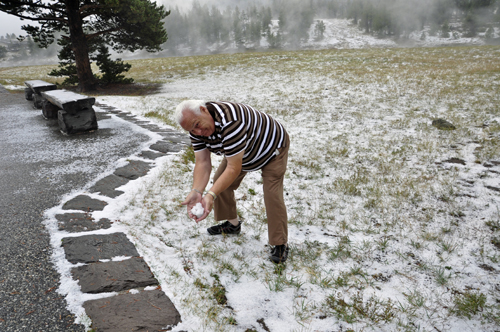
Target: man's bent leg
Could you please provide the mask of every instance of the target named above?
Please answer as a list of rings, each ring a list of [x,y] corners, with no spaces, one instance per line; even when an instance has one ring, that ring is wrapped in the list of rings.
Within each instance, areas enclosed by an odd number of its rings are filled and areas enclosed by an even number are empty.
[[[288,240],[288,222],[286,206],[284,202],[283,183],[287,165],[289,143],[290,145],[289,139],[287,134],[287,139],[286,146],[279,150],[280,154],[262,169],[262,173],[264,185],[264,199],[266,208],[266,212],[268,220],[268,227],[269,243],[273,246],[287,244]]]
[[[230,186],[225,190],[219,194],[214,202],[214,217],[216,221],[229,220],[238,218],[237,211],[236,202],[234,194],[234,190],[238,188],[246,173],[242,171]],[[219,178],[226,168],[227,164],[226,157],[221,162],[221,163],[214,176],[214,182]]]

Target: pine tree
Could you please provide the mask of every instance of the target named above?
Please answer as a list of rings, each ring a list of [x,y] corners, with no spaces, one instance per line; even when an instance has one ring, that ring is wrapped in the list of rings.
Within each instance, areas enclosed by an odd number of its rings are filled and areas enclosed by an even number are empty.
[[[314,9],[311,3],[307,4],[297,0],[293,0],[282,4],[284,5],[280,8],[279,21],[279,28],[287,42],[292,48],[296,48],[300,47],[302,42],[307,42],[309,38],[309,30],[314,21]]]
[[[102,75],[100,76],[94,74],[95,80],[102,86],[112,83],[133,83],[133,78],[126,78],[122,73],[129,71],[131,67],[131,65],[122,62],[120,58],[111,61],[109,50],[106,46],[103,39],[96,39],[90,45],[90,59],[95,61]],[[62,48],[58,55],[60,61],[57,69],[52,70],[49,74],[50,76],[61,77],[66,77],[62,84],[63,85],[73,85],[78,84],[78,79],[74,55],[72,50],[70,44],[64,41],[60,41],[59,44]]]
[[[170,10],[170,14],[167,20],[164,21],[165,30],[169,31],[169,37],[167,41],[161,47],[171,52],[175,54],[176,50],[179,46],[188,42],[189,27],[187,23],[186,17],[182,14],[177,6],[175,8]]]
[[[155,2],[148,0],[114,0],[110,1],[92,0],[22,0],[9,0],[0,2],[0,10],[26,20],[37,21],[41,26],[24,25],[23,29],[42,47],[46,47],[54,42],[56,33],[63,33],[58,40],[65,39],[72,49],[74,56],[80,91],[90,91],[96,87],[96,81],[90,66],[89,45],[94,39],[102,38],[117,51],[145,49],[152,52],[161,50],[161,46],[168,37],[161,21],[169,14],[162,6],[157,6]]]
[[[284,10],[282,9],[279,13],[278,21],[278,25],[280,30],[283,31],[287,25],[287,18]]]
[[[267,35],[267,40],[270,49],[281,49],[283,45],[283,39],[281,33],[278,31],[276,34],[272,32],[269,32]]]
[[[31,57],[35,56],[40,53],[40,49],[41,50],[32,39],[31,36],[28,36],[26,40],[27,46],[27,48]]]
[[[262,21],[262,31],[267,34],[270,30],[272,22],[272,14],[270,6],[265,8],[263,8],[261,13]]]
[[[102,75],[99,79],[100,85],[105,85],[113,83],[117,83],[128,84],[133,83],[134,80],[131,78],[126,78],[122,73],[130,71],[131,65],[123,62],[120,58],[115,60],[111,60],[109,50],[104,44],[101,44],[98,49],[98,54],[92,59],[96,60],[96,63],[99,68]]]
[[[241,48],[244,46],[244,38],[242,26],[240,18],[240,12],[238,7],[236,7],[234,12],[233,13],[233,24],[232,28],[233,30],[234,40],[236,47]]]
[[[450,29],[449,25],[447,21],[446,20],[441,28],[441,38],[450,38]]]
[[[0,59],[1,59],[6,57],[8,52],[6,47],[4,46],[0,46]]]
[[[469,12],[465,17],[463,21],[463,28],[466,32],[465,36],[470,37],[475,37],[477,34],[477,19],[473,13],[474,12]]]
[[[364,29],[367,34],[371,32],[372,30],[373,19],[374,13],[374,9],[371,3],[369,3],[364,6],[363,7],[361,20],[360,24]]]
[[[430,27],[429,34],[429,36],[433,36],[432,37],[436,36],[437,33],[439,29],[439,25],[438,27],[437,23],[433,22]]]
[[[74,55],[71,49],[71,46],[68,40],[61,39],[56,42],[61,48],[58,54],[59,62],[58,69],[54,69],[47,74],[50,76],[61,77],[65,77],[64,82],[63,80],[62,85],[74,85],[79,83],[78,78]]]
[[[374,9],[372,24],[372,31],[377,32],[378,36],[383,36],[384,34],[388,34],[390,33],[391,23],[390,15],[386,7],[380,7],[382,8],[378,8]]]
[[[315,36],[315,40],[318,41],[322,40],[324,37],[324,33],[326,29],[326,27],[323,21],[324,20],[318,20],[315,26],[314,30]]]
[[[488,42],[489,41],[493,39],[494,31],[493,27],[490,26],[485,33],[485,38]]]
[[[360,18],[361,18],[363,9],[363,2],[359,0],[355,0],[349,3],[348,12],[347,18],[353,20],[353,24],[357,25]]]
[[[495,8],[494,3],[495,5],[496,0],[454,0],[457,7],[462,11],[463,19],[463,27],[466,32],[466,36],[473,37],[477,35],[478,21],[478,13],[481,11],[488,11],[488,9],[494,12],[498,12],[498,8]]]

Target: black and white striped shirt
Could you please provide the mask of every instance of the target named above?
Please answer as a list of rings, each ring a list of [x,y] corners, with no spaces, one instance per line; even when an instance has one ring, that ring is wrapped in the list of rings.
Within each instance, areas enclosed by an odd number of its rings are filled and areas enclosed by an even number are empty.
[[[277,121],[268,115],[244,104],[225,102],[207,102],[206,106],[208,110],[215,122],[215,132],[209,137],[198,136],[190,134],[191,141],[195,152],[201,151],[206,149],[216,154],[231,157],[245,150],[242,165],[242,171],[252,171],[260,169],[268,163],[275,155],[276,150],[284,146],[286,141],[287,134],[283,126]]]

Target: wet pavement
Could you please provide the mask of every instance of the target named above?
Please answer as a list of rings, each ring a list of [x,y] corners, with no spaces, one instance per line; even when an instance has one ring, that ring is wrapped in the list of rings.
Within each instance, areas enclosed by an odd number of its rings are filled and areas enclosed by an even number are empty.
[[[84,326],[74,324],[75,317],[67,310],[65,299],[56,291],[59,285],[60,275],[54,268],[50,259],[52,251],[49,234],[43,224],[44,211],[61,203],[65,195],[80,190],[102,173],[115,169],[118,160],[140,152],[152,137],[131,129],[127,121],[116,121],[106,112],[97,112],[99,131],[71,136],[64,136],[59,130],[57,120],[47,120],[42,117],[41,110],[34,109],[32,102],[26,101],[22,93],[9,93],[0,84],[0,269],[0,331],[85,331]],[[161,156],[162,150],[147,151]],[[171,141],[163,141],[163,145],[168,147]],[[182,142],[183,137],[173,134]]]

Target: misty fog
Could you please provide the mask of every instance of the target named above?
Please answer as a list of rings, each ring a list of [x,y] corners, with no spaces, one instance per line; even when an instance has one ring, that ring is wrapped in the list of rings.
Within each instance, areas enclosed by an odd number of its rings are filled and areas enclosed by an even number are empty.
[[[499,2],[492,0],[264,0],[256,1],[234,0],[200,0],[194,1],[168,0],[159,0],[172,13],[164,20],[169,39],[162,47],[164,51],[154,54],[142,52],[119,54],[114,56],[123,58],[165,56],[178,56],[281,49],[288,50],[307,48],[325,38],[335,38],[327,33],[324,20],[345,19],[358,28],[361,33],[383,39],[389,39],[403,43],[412,34],[417,33],[422,40],[430,36],[457,39],[467,37],[481,37],[485,43],[498,43],[500,21]],[[17,41],[18,34],[7,31],[0,35],[0,67],[15,64],[32,64],[32,60],[36,57],[38,63],[57,63],[57,54],[58,46],[54,44],[47,49],[37,49],[30,37],[21,42]],[[25,25],[31,22],[23,21]]]

